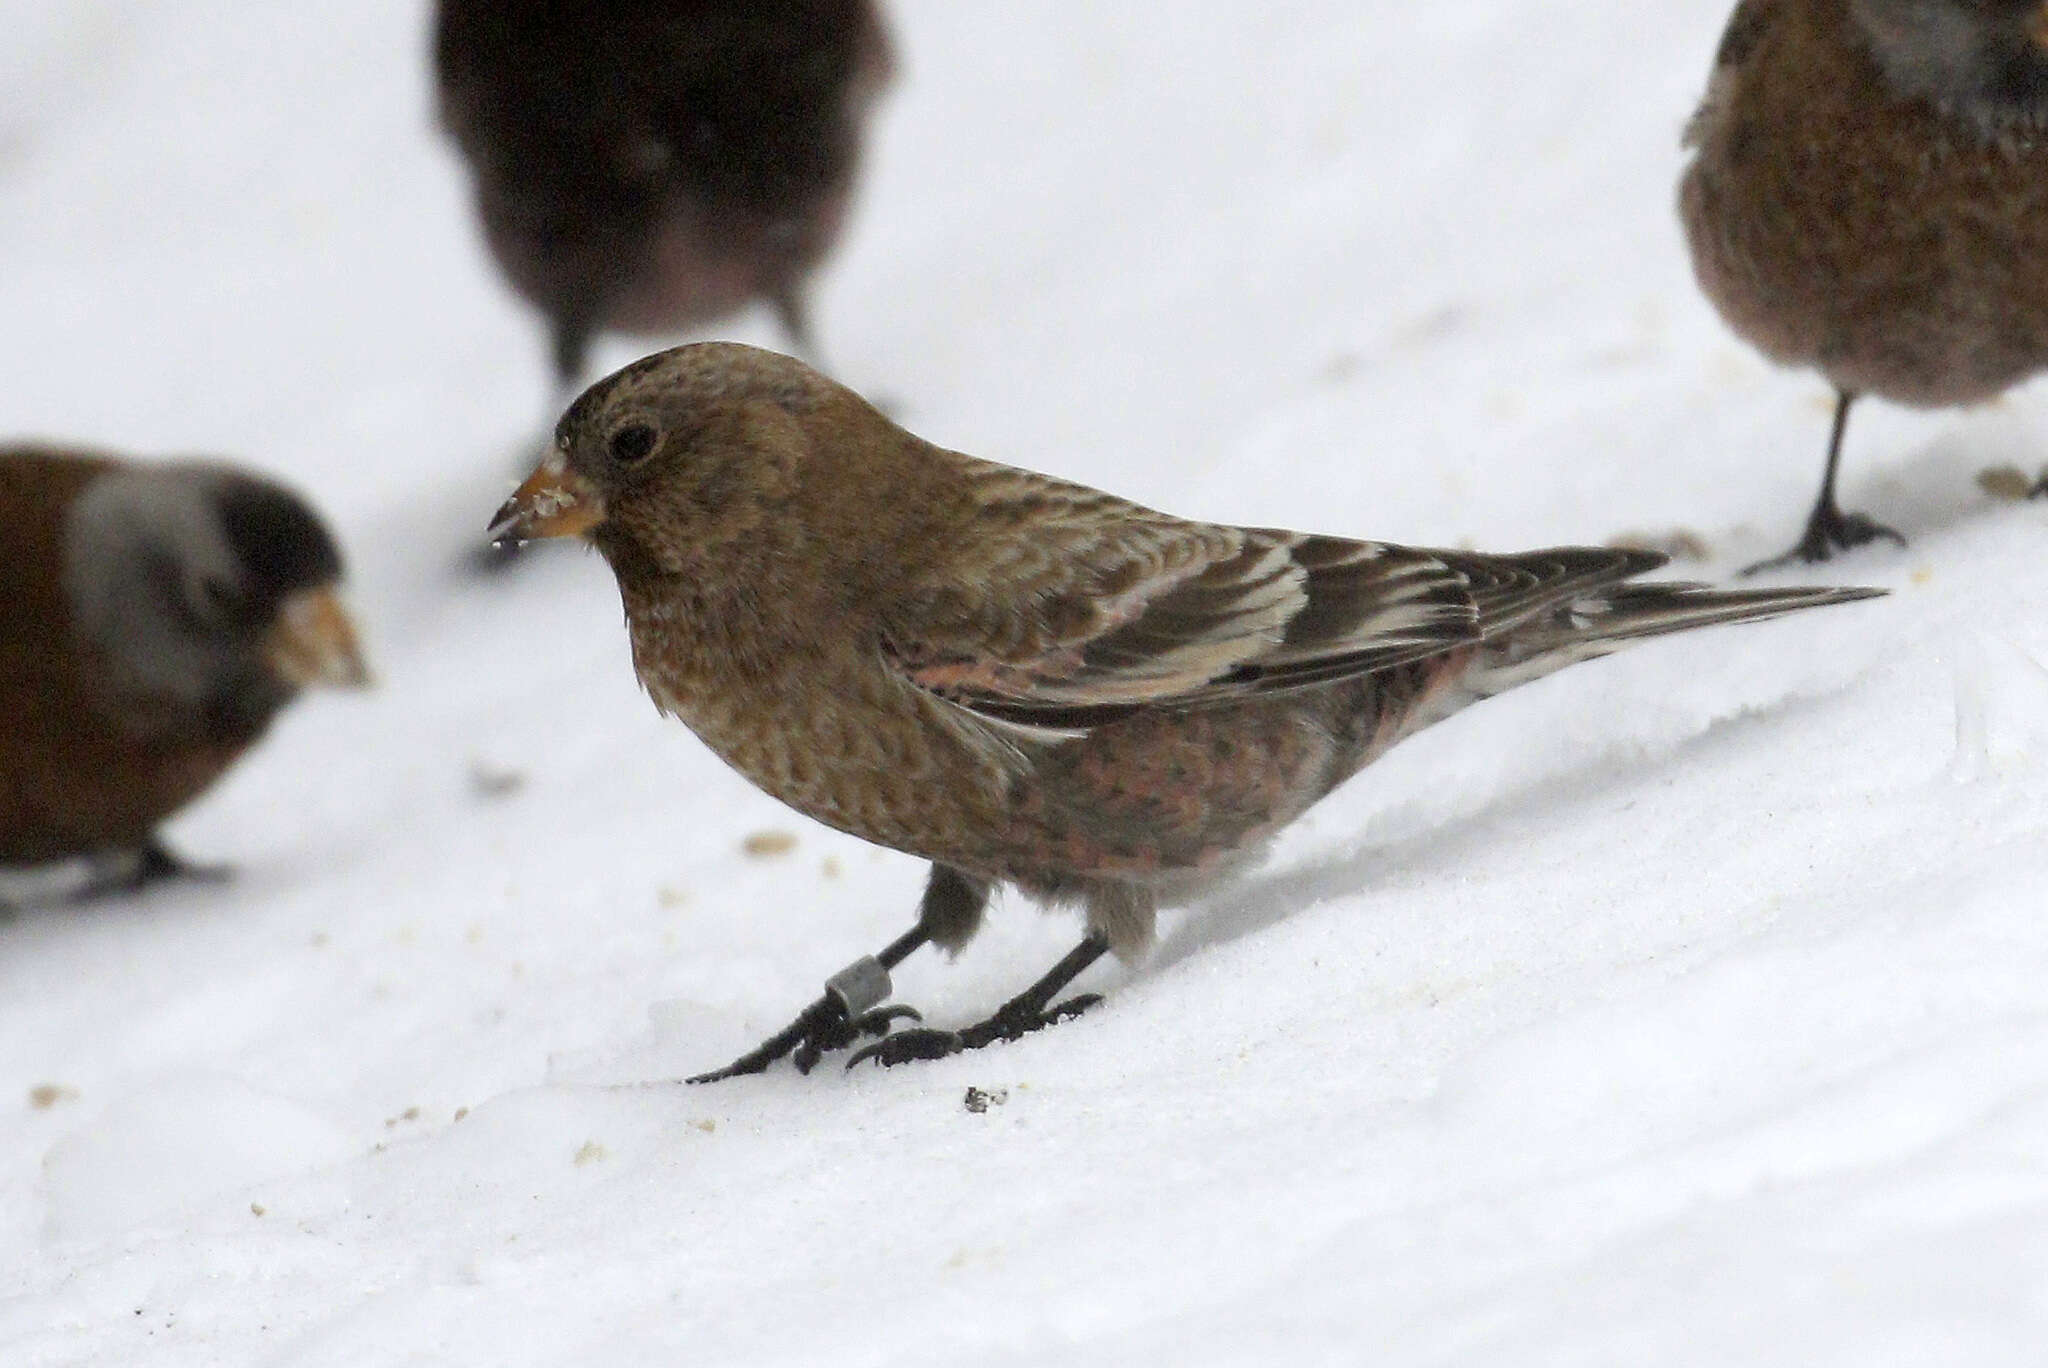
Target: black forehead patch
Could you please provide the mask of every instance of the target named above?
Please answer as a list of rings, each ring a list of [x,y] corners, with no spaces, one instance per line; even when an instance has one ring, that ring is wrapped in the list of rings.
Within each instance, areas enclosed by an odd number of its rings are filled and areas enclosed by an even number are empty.
[[[322,522],[300,498],[274,484],[240,475],[223,480],[216,494],[216,506],[225,537],[255,585],[279,595],[335,582],[342,574],[342,560],[338,548]]]

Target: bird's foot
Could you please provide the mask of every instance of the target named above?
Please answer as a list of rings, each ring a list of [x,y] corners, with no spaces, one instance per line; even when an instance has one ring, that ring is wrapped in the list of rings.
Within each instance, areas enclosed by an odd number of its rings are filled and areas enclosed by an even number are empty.
[[[91,873],[73,896],[79,902],[103,896],[137,892],[156,884],[175,881],[218,885],[229,880],[233,872],[230,866],[192,863],[169,849],[159,841],[152,839],[136,850],[96,860]]]
[[[1846,551],[1886,538],[1902,548],[1908,543],[1898,531],[1858,513],[1845,513],[1830,504],[1815,511],[1800,541],[1781,555],[1752,564],[1741,572],[1747,576],[1797,563],[1812,564],[1828,560],[1838,551]]]
[[[793,1023],[723,1068],[687,1079],[691,1083],[706,1083],[759,1072],[787,1054],[799,1072],[807,1074],[825,1053],[849,1047],[866,1035],[886,1037],[897,1020],[922,1020],[921,1014],[906,1005],[885,1005],[892,989],[888,970],[878,957],[868,956],[856,961],[827,980],[825,993],[799,1015]]]
[[[1048,1008],[1025,996],[1008,1002],[989,1019],[956,1032],[929,1028],[896,1032],[857,1052],[847,1062],[848,1069],[870,1059],[885,1067],[920,1060],[930,1060],[984,1047],[998,1041],[1010,1041],[1077,1016],[1101,1001],[1101,994],[1081,994]]]
[[[886,1037],[897,1020],[922,1021],[921,1013],[906,1005],[882,1006],[850,1016],[840,999],[829,993],[806,1008],[791,1025],[720,1069],[688,1078],[687,1083],[700,1084],[763,1072],[776,1061],[788,1055],[799,1072],[807,1074],[826,1053],[850,1047],[864,1036]]]

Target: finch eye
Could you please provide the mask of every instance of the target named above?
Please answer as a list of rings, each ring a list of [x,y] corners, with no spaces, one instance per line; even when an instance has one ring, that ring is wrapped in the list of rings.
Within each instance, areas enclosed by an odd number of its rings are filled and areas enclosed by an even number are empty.
[[[608,448],[613,459],[622,464],[633,464],[647,457],[657,444],[658,433],[652,425],[635,422],[623,426],[611,434],[608,443]]]

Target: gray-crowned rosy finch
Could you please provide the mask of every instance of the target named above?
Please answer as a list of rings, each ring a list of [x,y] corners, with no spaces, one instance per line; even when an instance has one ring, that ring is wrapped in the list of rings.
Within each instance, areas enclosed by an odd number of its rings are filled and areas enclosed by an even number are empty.
[[[470,167],[487,245],[512,285],[549,321],[557,381],[565,389],[582,380],[588,342],[599,332],[668,332],[720,320],[757,299],[772,303],[797,349],[811,351],[804,293],[808,279],[836,241],[845,220],[860,154],[863,124],[893,65],[884,24],[869,0],[440,0],[434,50],[441,116]]]
[[[2038,0],[1741,0],[1729,22],[1706,96],[1685,138],[1696,153],[1680,184],[1680,209],[1700,286],[1731,327],[1774,360],[1819,370],[1837,389],[1837,402],[1821,490],[1802,539],[1776,562],[1817,559],[1897,532],[1837,506],[1835,483],[1849,407],[1860,393],[1925,407],[1984,401],[2048,367],[2048,42],[2048,4]]]
[[[853,964],[786,1030],[709,1078],[757,1070],[794,1049],[801,1065],[890,1022],[888,970],[925,942],[956,949],[974,933],[994,884],[1082,908],[1087,938],[1041,980],[985,1022],[958,1032],[901,1030],[863,1052],[890,1063],[1014,1037],[1073,1011],[1087,1000],[1052,1005],[1061,988],[1106,950],[1129,956],[1147,945],[1160,904],[1183,898],[1254,855],[1266,839],[1399,739],[1481,698],[1646,637],[1866,597],[1875,590],[1819,588],[1718,592],[1698,585],[1624,583],[1663,562],[1655,553],[1577,547],[1496,557],[1182,520],[1079,485],[940,449],[901,429],[857,395],[790,358],[733,344],[698,344],[647,357],[591,387],[561,418],[553,452],[496,516],[499,539],[586,534],[614,569],[624,601],[636,672],[653,699],[756,785],[820,822],[933,862],[917,925],[878,955]]]
[[[0,449],[0,751],[0,866],[22,866],[85,855],[120,868],[118,882],[137,882],[184,869],[156,837],[157,824],[201,793],[264,732],[275,715],[306,685],[361,686],[367,679],[351,623],[335,595],[343,564],[333,540],[316,515],[295,495],[268,480],[226,465],[192,461],[141,464],[94,452],[17,445]]]

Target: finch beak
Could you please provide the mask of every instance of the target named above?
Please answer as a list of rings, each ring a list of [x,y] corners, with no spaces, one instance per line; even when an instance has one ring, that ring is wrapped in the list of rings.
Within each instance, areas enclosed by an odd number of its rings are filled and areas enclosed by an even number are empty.
[[[298,687],[324,686],[357,689],[369,686],[371,678],[360,651],[354,625],[331,586],[298,591],[285,599],[264,642],[264,658],[278,677]]]
[[[2037,48],[2048,50],[2048,2],[2037,7],[2026,23],[2027,36]]]
[[[492,544],[501,546],[541,538],[573,536],[590,530],[605,521],[607,513],[602,495],[585,478],[570,469],[561,450],[553,450],[542,463],[498,510],[487,532]]]

